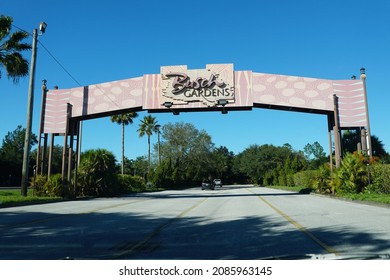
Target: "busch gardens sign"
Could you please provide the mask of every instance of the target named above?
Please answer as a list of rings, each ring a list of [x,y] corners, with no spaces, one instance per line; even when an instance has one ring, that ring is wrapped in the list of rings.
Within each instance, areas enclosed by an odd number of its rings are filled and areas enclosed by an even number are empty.
[[[166,101],[170,101],[176,104],[187,104],[190,102],[201,102],[209,107],[216,106],[219,100],[225,100],[233,104],[235,95],[234,88],[233,64],[220,64],[218,65],[207,65],[205,69],[191,70],[187,70],[185,66],[178,66],[162,67],[161,70],[162,94],[166,99]]]

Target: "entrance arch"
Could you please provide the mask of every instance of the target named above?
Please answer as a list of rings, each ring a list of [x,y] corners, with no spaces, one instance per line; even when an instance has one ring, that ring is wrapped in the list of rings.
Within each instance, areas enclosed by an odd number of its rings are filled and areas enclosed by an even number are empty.
[[[73,151],[78,156],[79,129],[80,121],[129,112],[146,111],[151,113],[168,112],[175,114],[182,112],[217,111],[224,113],[233,110],[251,110],[256,107],[327,115],[331,163],[332,167],[332,144],[334,140],[336,167],[340,165],[341,158],[340,131],[344,129],[360,129],[362,133],[361,149],[372,157],[371,141],[364,67],[362,68],[360,80],[334,80],[253,72],[249,70],[245,71],[234,71],[233,64],[209,64],[203,69],[187,69],[186,65],[172,66],[162,66],[159,74],[146,74],[141,77],[132,78],[75,88],[47,90],[44,84],[43,90],[37,161],[37,172],[44,173],[45,166],[49,166],[46,173],[50,174],[50,152],[49,156],[49,164],[45,164],[48,136],[51,135],[51,147],[53,147],[54,137],[59,135],[64,136],[62,167],[62,176],[70,181],[71,172],[74,167],[77,175],[77,166],[72,158]],[[45,140],[41,149],[41,139]]]

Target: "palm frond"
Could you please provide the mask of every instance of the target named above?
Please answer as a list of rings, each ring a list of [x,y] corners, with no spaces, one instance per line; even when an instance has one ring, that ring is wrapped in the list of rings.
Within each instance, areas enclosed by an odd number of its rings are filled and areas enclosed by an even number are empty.
[[[21,77],[27,76],[29,72],[28,66],[29,64],[27,60],[23,58],[20,52],[31,49],[31,45],[21,42],[25,39],[30,35],[26,32],[22,31],[16,31],[10,35],[10,31],[12,24],[13,20],[11,17],[0,15],[0,66],[4,67],[6,71],[8,77],[12,79],[14,83],[17,83]]]

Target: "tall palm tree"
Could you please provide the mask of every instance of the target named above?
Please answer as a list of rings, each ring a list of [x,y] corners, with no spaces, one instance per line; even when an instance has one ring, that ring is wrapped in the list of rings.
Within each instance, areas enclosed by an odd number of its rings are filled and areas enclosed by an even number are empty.
[[[111,121],[116,123],[122,125],[122,154],[121,173],[123,176],[124,172],[124,146],[125,130],[125,126],[133,123],[133,120],[139,115],[135,112],[133,112],[129,113],[116,115],[114,115],[110,117]]]
[[[144,117],[139,126],[138,133],[139,131],[139,137],[143,137],[146,134],[148,138],[148,157],[149,169],[150,167],[151,160],[150,157],[150,138],[153,133],[158,131],[159,127],[155,117],[153,117],[150,115]]]
[[[12,18],[8,16],[0,15],[0,80],[2,75],[1,68],[5,68],[7,76],[12,79],[14,83],[18,82],[20,77],[27,76],[29,72],[28,65],[29,64],[27,60],[23,58],[20,52],[31,49],[31,45],[26,43],[21,42],[29,36],[28,32],[21,31],[17,31],[11,34],[10,32],[13,20]]]

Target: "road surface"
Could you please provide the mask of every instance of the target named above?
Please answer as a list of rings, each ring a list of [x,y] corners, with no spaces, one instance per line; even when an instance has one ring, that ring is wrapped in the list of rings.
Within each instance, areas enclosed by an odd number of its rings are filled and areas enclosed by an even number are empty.
[[[247,186],[225,186],[217,189],[203,191],[199,188],[148,193],[124,197],[72,201],[38,205],[0,209],[0,259],[185,259],[256,259],[285,258],[298,259],[309,254],[315,257],[340,257],[353,255],[363,259],[368,256],[390,254],[390,208],[367,205],[338,200],[316,195],[307,195],[266,188]]]

